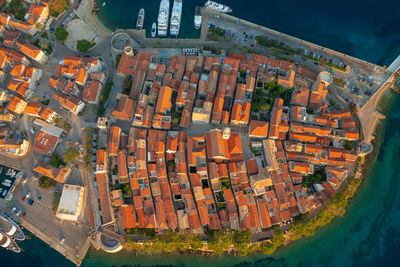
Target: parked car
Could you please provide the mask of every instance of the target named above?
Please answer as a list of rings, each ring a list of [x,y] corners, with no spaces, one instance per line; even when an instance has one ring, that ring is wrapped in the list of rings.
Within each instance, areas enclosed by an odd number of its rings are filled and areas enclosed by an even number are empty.
[[[18,216],[23,212],[20,210],[18,210],[16,214],[16,216]]]
[[[31,192],[29,190],[26,194],[25,198],[27,199],[31,196]]]
[[[28,203],[27,201],[28,205],[32,206],[34,202],[35,201],[34,200],[32,198],[28,199]]]

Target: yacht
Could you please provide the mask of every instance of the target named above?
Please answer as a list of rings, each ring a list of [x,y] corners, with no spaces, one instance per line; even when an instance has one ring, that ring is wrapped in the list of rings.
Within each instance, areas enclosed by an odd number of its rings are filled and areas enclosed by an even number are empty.
[[[181,21],[182,7],[182,0],[174,0],[173,7],[171,15],[170,32],[171,35],[177,36],[179,33],[180,25]]]
[[[215,1],[208,1],[205,3],[205,7],[218,11],[224,13],[228,13],[232,12],[232,9],[228,6],[214,2]]]
[[[158,17],[158,35],[161,36],[165,36],[167,35],[167,31],[169,18],[169,13],[170,5],[169,0],[161,0],[159,12]]]
[[[157,25],[155,21],[152,25],[151,33],[151,37],[155,38],[156,37],[157,29]]]
[[[22,230],[16,222],[12,219],[2,212],[0,210],[0,230],[4,232],[7,235],[16,240],[21,241],[25,240],[25,236]]]
[[[196,29],[199,29],[201,27],[202,19],[202,7],[200,6],[196,6],[195,9],[194,24]]]
[[[143,8],[141,8],[138,14],[138,17],[136,27],[139,30],[141,30],[143,27],[145,15],[145,12]]]
[[[11,183],[9,183],[5,181],[4,180],[1,184],[4,186],[9,187],[11,187]]]
[[[18,246],[15,241],[8,236],[2,231],[0,231],[0,246],[17,253],[21,252]]]

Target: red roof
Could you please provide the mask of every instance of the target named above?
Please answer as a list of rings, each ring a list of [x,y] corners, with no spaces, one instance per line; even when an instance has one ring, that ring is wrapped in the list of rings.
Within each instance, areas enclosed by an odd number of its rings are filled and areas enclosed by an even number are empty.
[[[126,205],[126,204],[120,206],[120,211],[121,225],[123,229],[132,228],[136,227],[136,220],[135,216],[134,207],[133,205]]]

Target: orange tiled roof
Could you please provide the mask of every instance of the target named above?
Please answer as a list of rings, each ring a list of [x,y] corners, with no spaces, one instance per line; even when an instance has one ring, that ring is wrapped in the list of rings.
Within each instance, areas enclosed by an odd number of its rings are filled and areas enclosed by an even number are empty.
[[[134,207],[133,205],[129,205],[125,204],[120,206],[119,211],[120,211],[121,225],[123,229],[132,228],[136,227],[136,220],[135,216]]]
[[[108,145],[108,154],[116,156],[119,146],[119,141],[121,132],[121,128],[120,128],[116,126],[112,126],[110,129]]]
[[[131,120],[132,117],[135,104],[135,101],[127,96],[126,95],[122,95],[119,100],[117,107],[112,109],[111,113],[111,117],[112,116],[118,119],[125,120]]]
[[[158,98],[156,107],[155,112],[159,113],[164,114],[171,108],[171,100],[172,88],[168,86],[163,86],[160,88],[160,92]]]
[[[267,138],[268,135],[269,123],[265,121],[262,121],[252,120],[250,125],[249,134],[252,137],[258,137]]]
[[[84,88],[82,94],[82,99],[89,102],[95,102],[97,103],[99,98],[101,87],[102,89],[102,84],[98,81],[94,80],[90,80],[92,81],[86,83],[84,86]]]
[[[33,150],[45,155],[50,156],[51,152],[53,151],[59,140],[59,138],[58,137],[43,131],[39,131],[35,139],[35,143],[33,147]]]
[[[101,213],[102,223],[105,224],[113,221],[110,199],[109,194],[109,190],[107,174],[105,173],[96,173],[96,178],[99,196],[100,202]]]
[[[39,116],[39,112],[43,106],[40,102],[36,102],[32,101],[28,103],[25,109],[25,111],[28,115],[35,116]]]

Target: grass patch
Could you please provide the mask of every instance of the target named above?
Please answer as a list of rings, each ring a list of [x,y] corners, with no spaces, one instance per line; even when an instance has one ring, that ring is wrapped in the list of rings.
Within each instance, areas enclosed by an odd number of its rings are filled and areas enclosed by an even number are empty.
[[[87,40],[83,39],[77,41],[77,45],[76,46],[78,51],[82,52],[86,52],[91,48],[97,44],[93,41],[91,42]]]
[[[251,110],[255,112],[262,111],[267,111],[271,109],[273,102],[276,97],[281,97],[284,101],[284,105],[289,105],[292,92],[294,88],[289,88],[289,89],[277,84],[275,81],[268,83],[264,84],[264,88],[257,88],[254,93],[252,100]]]
[[[120,54],[116,56],[115,61],[115,69],[117,69],[119,65],[119,63],[121,59],[122,54]]]
[[[341,78],[335,77],[333,77],[333,83],[334,85],[339,87],[344,88],[345,82],[345,80]]]

